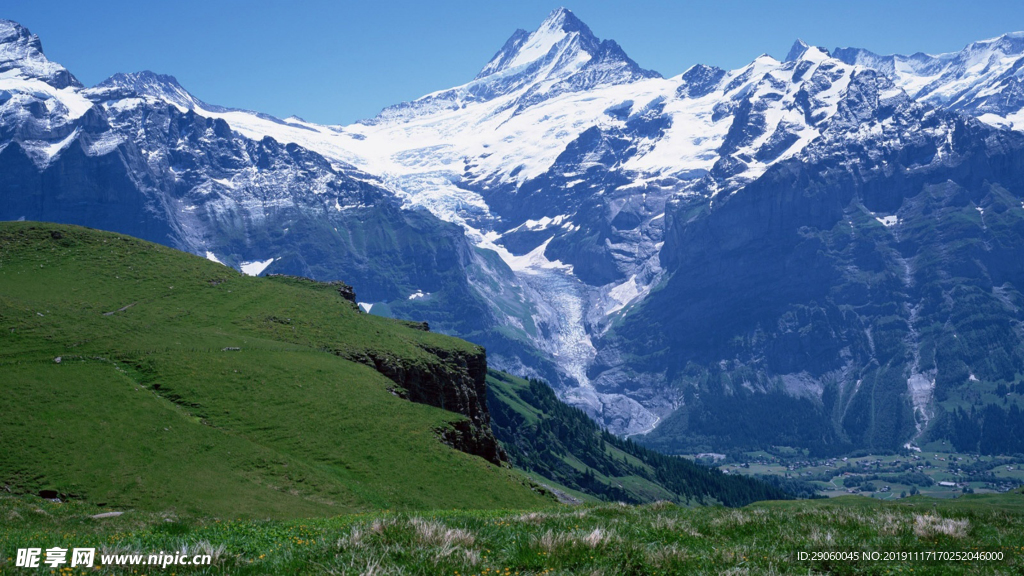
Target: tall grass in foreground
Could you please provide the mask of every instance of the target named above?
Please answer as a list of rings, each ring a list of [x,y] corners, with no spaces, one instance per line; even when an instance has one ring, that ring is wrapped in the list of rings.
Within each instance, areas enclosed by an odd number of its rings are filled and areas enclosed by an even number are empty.
[[[215,565],[195,570],[172,568],[166,574],[227,574],[508,575],[569,574],[573,575],[778,574],[1019,574],[1024,572],[1024,495],[1008,494],[939,501],[919,497],[888,505],[858,496],[824,501],[765,503],[740,509],[684,508],[665,503],[642,506],[608,505],[556,508],[529,512],[517,511],[406,513],[380,512],[298,521],[251,521],[181,517],[170,514],[129,512],[118,518],[91,519],[99,509],[76,503],[56,504],[36,498],[0,497],[0,573],[32,573],[12,565],[17,547],[94,546],[107,552],[212,551]],[[963,562],[799,561],[798,553],[826,550],[871,551],[1002,551],[1006,559],[1001,562]],[[122,569],[107,568],[66,573],[164,573],[150,568]]]

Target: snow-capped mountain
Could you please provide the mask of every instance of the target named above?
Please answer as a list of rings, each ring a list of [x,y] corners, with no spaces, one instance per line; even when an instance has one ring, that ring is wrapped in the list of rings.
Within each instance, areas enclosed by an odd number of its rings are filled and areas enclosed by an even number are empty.
[[[993,125],[1024,130],[1024,84],[1024,32],[1016,32],[970,44],[960,51],[935,55],[919,53],[910,56],[898,55],[879,56],[867,50],[852,48],[836,49],[835,56],[847,63],[874,69],[886,74],[911,97],[938,107],[967,113]]]
[[[599,40],[584,23],[566,9],[557,9],[532,34],[518,29],[501,49],[471,82],[461,86],[427,95],[413,102],[387,108],[370,123],[399,121],[442,109],[457,110],[470,103],[490,101],[513,93],[516,97],[502,102],[503,106],[511,115],[532,105],[568,92],[581,92],[604,86],[623,84],[647,78],[660,78],[659,73],[641,69],[613,40]]]
[[[596,354],[592,341],[625,306],[641,299],[663,275],[658,260],[669,199],[707,197],[756,179],[772,164],[795,155],[820,133],[821,126],[835,111],[855,68],[807,46],[782,63],[766,55],[733,72],[697,65],[676,78],[665,79],[634,64],[614,42],[598,40],[569,10],[556,10],[534,33],[516,32],[471,83],[386,109],[373,120],[345,127],[327,127],[211,108],[199,102],[184,103],[200,115],[224,120],[251,139],[271,136],[282,142],[292,142],[381,178],[409,206],[426,208],[440,218],[461,224],[478,247],[497,252],[517,274],[518,284],[533,307],[525,316],[506,315],[502,322],[558,362],[563,386],[581,389],[566,394],[619,432],[638,432],[651,426],[660,416],[625,397],[595,395],[586,372]],[[491,356],[498,366],[527,372],[532,367],[496,352]],[[661,411],[672,409],[675,400],[651,398]],[[181,103],[174,93],[167,101]],[[551,373],[533,372],[551,379]]]
[[[92,100],[107,101],[120,101],[126,104],[135,103],[139,104],[148,103],[152,104],[163,103],[171,104],[183,111],[198,107],[221,111],[225,108],[206,104],[196,98],[183,88],[173,76],[158,74],[148,71],[132,73],[119,73],[105,80],[86,92]]]
[[[867,69],[856,75],[828,128],[797,157],[779,164],[698,218],[672,222],[662,253],[663,266],[676,272],[602,340],[596,370],[635,376],[658,370],[683,391],[682,404],[645,441],[667,450],[689,449],[715,439],[721,445],[802,445],[824,454],[854,447],[891,448],[945,437],[978,451],[981,409],[957,415],[975,432],[959,433],[949,425],[958,404],[988,388],[977,383],[1012,382],[1024,361],[1023,287],[1024,277],[1024,137],[960,114],[939,110],[911,98],[882,73]],[[1003,433],[993,423],[988,434]]]
[[[12,23],[0,87],[0,164],[14,183],[40,182],[29,196],[0,184],[0,216],[73,221],[140,234],[239,266],[353,282],[366,307],[417,320],[486,345],[493,366],[551,381],[562,395],[618,434],[641,434],[669,451],[718,441],[751,446],[762,440],[736,420],[757,423],[785,413],[792,427],[776,427],[771,442],[823,447],[887,446],[941,433],[941,401],[978,378],[1005,379],[1024,363],[1022,223],[1018,77],[1024,35],[1010,34],[948,54],[881,57],[860,49],[827,50],[797,41],[783,61],[764,54],[735,71],[698,64],[670,79],[640,67],[613,41],[600,39],[570,11],[558,8],[533,32],[517,30],[472,81],[382,110],[375,118],[347,126],[328,126],[206,104],[169,77],[150,73],[120,74],[87,89],[42,56],[37,39]],[[1002,350],[999,368],[950,344],[961,337],[979,342],[974,348]],[[967,317],[984,317],[996,327],[985,331]],[[136,219],[155,229],[124,230]],[[112,181],[117,194],[101,191],[98,183]],[[112,217],[114,205],[133,207]]]

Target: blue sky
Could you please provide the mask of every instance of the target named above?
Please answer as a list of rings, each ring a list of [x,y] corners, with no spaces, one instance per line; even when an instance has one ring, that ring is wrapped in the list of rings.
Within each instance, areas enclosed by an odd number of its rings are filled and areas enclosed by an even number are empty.
[[[939,52],[958,50],[969,42],[1024,28],[1024,1],[889,0],[803,1],[725,0],[696,2],[510,1],[397,1],[359,2],[320,0],[277,2],[259,0],[97,1],[3,0],[0,17],[19,21],[41,37],[46,55],[67,67],[89,86],[114,73],[146,69],[174,75],[190,92],[211,103],[256,110],[282,117],[296,115],[321,123],[347,123],[376,114],[382,107],[469,81],[518,27],[533,31],[552,9],[563,4],[589,25],[598,37],[615,39],[637,63],[671,77],[698,62],[733,69],[765,52],[782,59],[796,37],[815,45],[864,47],[880,53]]]

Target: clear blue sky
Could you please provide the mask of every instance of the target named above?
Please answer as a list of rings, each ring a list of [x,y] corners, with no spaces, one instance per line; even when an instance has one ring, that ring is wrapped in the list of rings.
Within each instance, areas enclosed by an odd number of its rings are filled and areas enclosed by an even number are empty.
[[[319,123],[347,123],[376,114],[382,107],[469,81],[518,27],[533,31],[552,9],[563,4],[589,25],[598,37],[615,39],[637,63],[671,77],[698,62],[733,69],[765,52],[782,59],[796,37],[815,45],[864,47],[880,53],[941,52],[957,50],[969,42],[1024,28],[1024,1],[878,0],[813,1],[709,0],[698,2],[526,0],[509,1],[377,1],[307,0],[294,2],[255,0],[106,0],[98,1],[4,0],[0,5],[0,17],[19,21],[41,37],[46,55],[69,68],[84,84],[91,85],[114,73],[147,69],[176,76],[187,89],[206,102],[261,111],[282,117],[294,114]]]

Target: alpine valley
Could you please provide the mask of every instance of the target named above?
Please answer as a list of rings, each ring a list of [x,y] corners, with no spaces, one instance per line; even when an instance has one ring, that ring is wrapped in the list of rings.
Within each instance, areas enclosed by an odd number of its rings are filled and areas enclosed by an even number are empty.
[[[352,284],[364,312],[420,322],[485,347],[491,367],[550,383],[561,399],[582,409],[608,431],[668,453],[792,446],[823,454],[896,449],[942,438],[964,451],[1024,452],[1024,76],[1024,32],[981,41],[950,54],[881,55],[850,47],[831,51],[797,42],[782,61],[764,54],[736,71],[698,64],[669,79],[636,63],[613,40],[601,40],[569,10],[557,9],[533,33],[518,29],[472,81],[383,109],[376,117],[348,126],[328,126],[207,104],[168,76],[147,72],[118,74],[90,88],[44,55],[39,39],[14,21],[0,21],[0,220],[30,220],[82,225],[127,234],[206,257],[253,275],[284,274]]]

